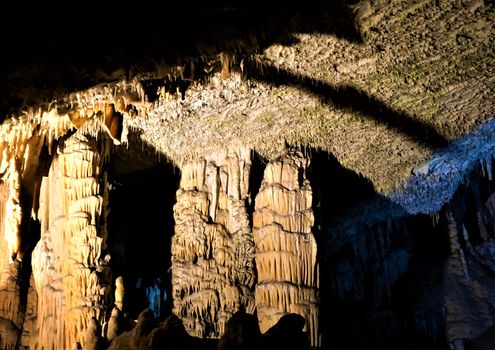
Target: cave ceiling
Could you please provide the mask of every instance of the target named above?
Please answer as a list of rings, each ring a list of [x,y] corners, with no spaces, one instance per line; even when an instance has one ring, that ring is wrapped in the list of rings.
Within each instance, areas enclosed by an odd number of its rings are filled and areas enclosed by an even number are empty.
[[[288,145],[330,152],[344,166],[370,180],[378,191],[388,192],[403,184],[423,162],[455,140],[461,140],[492,119],[495,111],[495,30],[495,4],[491,1],[342,1],[326,2],[314,0],[302,3],[222,1],[214,4],[191,2],[186,4],[132,3],[128,5],[77,1],[65,5],[15,4],[2,21],[3,47],[0,88],[0,112],[4,121],[1,138],[3,143],[11,141],[6,135],[21,124],[29,124],[28,129],[46,128],[53,139],[62,136],[75,126],[97,132],[99,126],[90,120],[101,117],[102,104],[112,103],[123,116],[123,131],[114,142],[132,142],[138,139],[162,156],[178,163],[224,146],[248,146],[270,160]],[[473,147],[467,147],[457,155],[461,158]]]

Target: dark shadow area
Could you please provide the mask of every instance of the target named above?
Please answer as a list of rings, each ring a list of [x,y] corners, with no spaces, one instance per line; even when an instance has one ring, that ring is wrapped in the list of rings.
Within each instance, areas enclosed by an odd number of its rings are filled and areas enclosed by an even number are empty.
[[[448,251],[448,240],[444,221],[434,226],[429,216],[406,216],[404,210],[374,191],[372,184],[365,178],[341,166],[333,156],[322,151],[310,150],[311,164],[308,176],[314,192],[313,201],[315,209],[315,235],[317,239],[320,274],[320,322],[319,327],[322,332],[323,349],[389,350],[404,349],[446,349],[443,319],[443,289],[442,274]]]
[[[405,112],[396,110],[378,99],[355,87],[347,85],[332,85],[317,79],[314,79],[308,76],[303,76],[294,74],[289,71],[267,63],[262,63],[252,60],[248,60],[246,66],[248,78],[264,82],[275,85],[286,85],[296,87],[319,98],[322,103],[330,105],[340,109],[358,113],[385,125],[409,137],[418,143],[434,149],[446,146],[448,142],[441,134],[432,127],[418,120],[416,120]]]
[[[20,296],[20,308],[22,312],[25,312],[28,305],[28,298],[29,288],[35,288],[31,286],[32,268],[32,254],[35,247],[41,237],[41,224],[39,220],[34,218],[30,213],[38,212],[40,199],[40,190],[43,177],[48,176],[54,153],[56,146],[52,145],[51,151],[48,146],[44,145],[41,150],[38,157],[38,165],[35,171],[23,181],[21,181],[20,196],[21,209],[22,213],[20,227],[20,245],[19,250],[22,256],[21,267],[19,276]]]
[[[453,222],[449,223],[449,234],[452,248],[458,250],[459,260],[454,253],[450,261],[450,271],[458,272],[457,276],[451,272],[447,293],[450,303],[456,306],[454,310],[455,317],[462,320],[462,328],[455,333],[458,342],[463,343],[466,349],[473,350],[486,350],[495,348],[495,320],[493,316],[495,291],[495,180],[492,176],[494,168],[492,161],[482,165],[478,163],[469,174],[466,179],[458,188],[444,210],[452,213]],[[461,288],[462,293],[455,292]]]
[[[189,336],[181,320],[175,315],[168,317],[164,322],[158,323],[149,310],[145,310],[139,314],[137,322],[132,330],[124,332],[119,332],[110,344],[107,350],[160,350],[164,349],[173,350],[185,349],[206,350],[271,350],[276,349],[309,350],[309,335],[303,331],[304,323],[304,318],[297,314],[286,314],[276,324],[263,334],[260,331],[257,318],[242,311],[235,313],[226,324],[226,330],[220,339],[205,339]],[[97,334],[95,341],[102,337]]]
[[[324,348],[338,348],[366,350],[409,349],[447,349],[454,341],[468,349],[492,349],[495,343],[493,332],[493,291],[495,287],[495,245],[494,241],[495,191],[492,163],[476,166],[450,200],[434,218],[424,215],[409,216],[387,199],[371,192],[362,196],[352,194],[353,190],[365,193],[369,186],[363,179],[333,163],[320,152],[313,163],[312,187],[320,189],[314,203],[320,207],[319,222],[323,228],[318,239],[321,275],[321,288],[320,327],[323,331]],[[345,210],[325,201],[341,203]],[[448,221],[448,212],[453,213]]]
[[[135,319],[142,310],[148,307],[153,310],[157,318],[162,319],[171,313],[171,278],[168,271],[171,263],[171,237],[174,231],[173,206],[175,202],[175,193],[178,187],[179,171],[170,164],[164,161],[159,162],[156,154],[147,156],[141,145],[132,142],[128,151],[124,149],[118,151],[112,156],[109,180],[112,187],[110,194],[109,235],[108,244],[112,258],[111,262],[114,277],[122,276],[124,280],[125,294],[123,311]]]
[[[58,99],[71,92],[125,77],[130,78],[139,73],[155,72],[158,64],[171,66],[182,65],[192,60],[207,62],[220,52],[241,53],[252,53],[276,42],[287,44],[294,42],[293,33],[326,33],[355,42],[362,42],[361,35],[357,28],[354,11],[352,5],[358,1],[340,0],[333,1],[313,0],[304,2],[260,1],[246,1],[242,0],[210,2],[206,1],[166,2],[146,1],[125,3],[114,1],[78,1],[65,2],[13,2],[1,13],[0,22],[2,53],[0,68],[0,114],[2,118],[17,111],[22,105],[36,104],[41,96],[49,100]]]
[[[259,192],[264,175],[264,172],[267,164],[267,160],[263,158],[256,152],[252,151],[251,167],[249,181],[249,201],[247,204],[247,213],[254,213],[255,209],[255,198]],[[252,228],[253,226],[252,220],[254,215],[249,215],[250,225]]]
[[[364,177],[342,166],[333,155],[321,150],[313,149],[308,149],[307,153],[311,160],[308,177],[313,187],[313,201],[318,225],[328,226],[339,218],[346,212],[350,211],[362,202],[371,200],[377,196],[372,183]]]

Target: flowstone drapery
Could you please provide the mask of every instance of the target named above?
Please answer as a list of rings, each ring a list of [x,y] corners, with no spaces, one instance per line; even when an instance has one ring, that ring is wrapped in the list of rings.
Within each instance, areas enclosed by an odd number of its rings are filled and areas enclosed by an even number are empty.
[[[172,239],[172,291],[174,303],[174,313],[182,319],[186,328],[190,334],[203,337],[218,337],[224,332],[225,324],[232,315],[241,308],[252,312],[254,308],[253,290],[255,281],[254,254],[254,245],[246,205],[249,195],[249,178],[251,163],[251,153],[249,149],[243,148],[237,150],[219,151],[199,160],[188,162],[182,165],[180,187],[177,193],[177,202],[174,207],[175,227],[175,234]]]
[[[297,313],[306,318],[306,328],[310,335],[312,346],[319,346],[318,317],[318,268],[316,256],[317,251],[316,242],[312,232],[314,220],[312,205],[312,189],[306,175],[309,165],[309,159],[304,157],[300,152],[288,152],[267,165],[259,193],[256,197],[253,222],[256,251],[256,265],[258,273],[258,283],[256,287],[256,305],[261,331],[265,332],[287,313]]]

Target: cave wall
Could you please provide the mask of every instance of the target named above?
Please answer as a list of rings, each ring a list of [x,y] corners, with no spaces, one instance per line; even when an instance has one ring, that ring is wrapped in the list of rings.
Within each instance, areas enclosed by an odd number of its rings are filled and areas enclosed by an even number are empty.
[[[486,164],[479,164],[470,174],[469,181],[461,185],[444,209],[445,218],[449,239],[450,254],[445,267],[444,277],[446,313],[446,337],[450,342],[463,341],[481,336],[487,329],[495,324],[494,308],[495,292],[495,209],[494,205],[495,197],[495,183],[492,177],[493,170],[491,160]]]

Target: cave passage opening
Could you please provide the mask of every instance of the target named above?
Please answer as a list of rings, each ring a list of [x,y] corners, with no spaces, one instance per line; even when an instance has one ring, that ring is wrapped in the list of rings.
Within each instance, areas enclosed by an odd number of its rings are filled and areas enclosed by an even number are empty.
[[[155,157],[153,162],[148,159],[139,167],[140,162],[135,160],[131,166],[127,157],[117,154],[113,159],[109,179],[111,185],[109,201],[111,210],[108,219],[109,236],[108,241],[114,280],[119,276],[123,277],[125,294],[122,311],[135,320],[141,311],[149,307],[158,319],[165,319],[171,312],[171,279],[169,271],[171,262],[171,240],[174,230],[173,205],[175,204],[180,172],[171,164],[164,161],[159,161]]]

